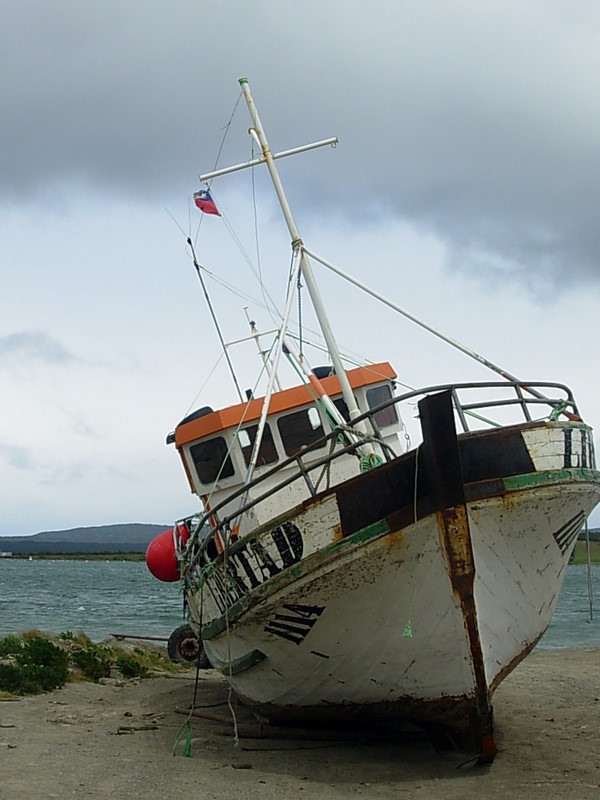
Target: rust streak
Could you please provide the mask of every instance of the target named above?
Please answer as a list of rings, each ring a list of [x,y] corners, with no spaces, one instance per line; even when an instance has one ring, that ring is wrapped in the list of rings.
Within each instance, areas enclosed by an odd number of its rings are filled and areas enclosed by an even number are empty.
[[[473,722],[474,729],[478,730],[480,739],[480,762],[487,763],[492,761],[497,751],[493,731],[492,711],[489,700],[483,656],[480,643],[476,609],[473,591],[475,571],[466,506],[462,505],[438,512],[438,520],[448,558],[450,578],[454,592],[460,602],[471,654],[471,658],[475,681],[475,698],[477,717]]]

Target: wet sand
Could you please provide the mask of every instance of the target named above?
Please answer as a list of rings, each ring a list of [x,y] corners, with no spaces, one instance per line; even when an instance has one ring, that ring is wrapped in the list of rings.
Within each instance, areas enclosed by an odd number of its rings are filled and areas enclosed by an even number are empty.
[[[456,753],[437,753],[423,737],[391,743],[325,742],[240,738],[236,745],[229,724],[192,717],[191,757],[180,756],[186,736],[186,717],[175,712],[175,707],[189,707],[194,698],[195,672],[116,684],[71,683],[55,693],[0,702],[0,800],[32,800],[69,797],[166,800],[170,798],[276,800],[291,797],[330,799],[354,797],[482,800],[490,798],[579,798],[600,798],[600,650],[536,652],[515,670],[496,692],[494,699],[495,728],[499,752],[492,766],[480,768]],[[211,713],[228,716],[227,687],[214,671],[201,672],[195,704]],[[182,734],[175,757],[172,749],[183,724]]]

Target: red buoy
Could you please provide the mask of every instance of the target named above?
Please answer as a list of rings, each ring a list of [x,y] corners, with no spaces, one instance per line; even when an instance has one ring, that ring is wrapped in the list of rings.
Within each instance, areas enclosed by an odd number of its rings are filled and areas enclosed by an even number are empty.
[[[151,541],[147,548],[145,558],[147,567],[153,576],[159,580],[166,582],[171,582],[178,581],[180,577],[179,568],[175,554],[175,550],[173,538],[173,530],[170,529],[160,534]],[[179,537],[182,543],[187,542],[189,535],[186,527],[182,524],[178,526]]]

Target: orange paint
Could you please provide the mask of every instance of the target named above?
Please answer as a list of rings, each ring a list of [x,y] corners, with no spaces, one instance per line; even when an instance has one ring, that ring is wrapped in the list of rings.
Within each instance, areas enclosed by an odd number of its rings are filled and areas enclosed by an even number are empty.
[[[175,431],[175,443],[178,448],[186,444],[203,438],[214,433],[231,428],[237,428],[242,422],[249,423],[260,418],[264,398],[256,398],[247,403],[242,403],[209,413],[202,417],[178,426]],[[397,375],[387,361],[377,364],[353,369],[346,373],[352,389],[365,387],[388,379],[393,380]],[[312,398],[306,386],[302,385],[283,390],[272,395],[269,408],[269,414],[274,414],[300,407],[312,402]],[[316,382],[329,396],[341,395],[341,389],[338,378],[334,375]]]

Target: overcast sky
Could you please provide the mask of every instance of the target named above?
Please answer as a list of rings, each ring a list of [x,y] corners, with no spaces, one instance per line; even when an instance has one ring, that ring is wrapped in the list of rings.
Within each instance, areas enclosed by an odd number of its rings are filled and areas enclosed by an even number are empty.
[[[229,225],[269,283],[269,291],[281,308],[289,260],[289,239],[263,174],[239,173],[216,180],[211,189],[226,218],[202,217],[190,202],[200,173],[212,170],[224,138],[219,165],[246,161],[252,155],[248,113],[236,80],[247,75],[274,151],[337,135],[341,144],[279,161],[282,178],[306,244],[421,318],[525,380],[558,380],[572,386],[585,420],[600,430],[598,351],[600,283],[600,5],[570,0],[411,1],[206,2],[202,0],[84,3],[73,0],[3,0],[0,33],[0,492],[0,535],[121,522],[165,522],[197,509],[174,448],[165,446],[165,436],[188,411],[200,405],[236,402],[184,238],[192,234],[227,341],[246,335],[245,305],[263,330],[273,326],[262,292],[229,234]],[[315,266],[341,345],[367,359],[390,360],[407,385],[493,377],[370,301]],[[242,350],[241,380],[250,383],[259,358]],[[254,238],[254,202],[260,226],[259,245]]]

